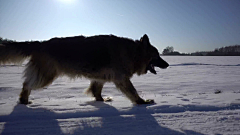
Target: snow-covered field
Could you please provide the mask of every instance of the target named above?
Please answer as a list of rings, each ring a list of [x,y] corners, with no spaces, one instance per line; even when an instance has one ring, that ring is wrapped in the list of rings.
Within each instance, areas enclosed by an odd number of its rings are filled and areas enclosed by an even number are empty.
[[[18,103],[18,96],[21,90],[23,80],[21,79],[24,66],[20,66],[8,65],[0,67],[0,134],[4,135],[23,134],[55,135],[56,134],[101,135],[161,135],[178,134],[195,134],[199,135],[204,134],[214,135],[219,134],[240,134],[240,57],[208,57],[162,56],[170,65],[169,69],[163,70],[158,69],[158,74],[156,75],[149,73],[142,76],[133,76],[132,81],[141,96],[146,99],[154,99],[157,104],[145,105],[133,105],[129,100],[125,98],[121,92],[117,90],[113,84],[109,83],[104,86],[103,93],[104,97],[113,97],[113,102],[97,102],[84,94],[84,89],[88,87],[90,81],[83,79],[70,80],[65,77],[59,78],[50,86],[41,90],[32,91],[30,98],[34,103],[26,106]]]

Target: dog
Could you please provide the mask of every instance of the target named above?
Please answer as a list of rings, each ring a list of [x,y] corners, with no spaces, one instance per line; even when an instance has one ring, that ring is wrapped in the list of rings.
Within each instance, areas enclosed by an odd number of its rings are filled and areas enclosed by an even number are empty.
[[[149,71],[154,74],[156,74],[154,67],[158,67],[164,69],[170,65],[161,58],[157,49],[151,45],[148,37],[146,34],[139,40],[134,40],[127,38],[119,37],[112,35],[99,35],[87,37],[83,36],[68,37],[62,38],[53,38],[47,41],[19,42],[4,43],[0,45],[0,64],[13,63],[18,63],[23,62],[27,57],[29,60],[24,71],[24,76],[25,80],[19,98],[19,102],[22,104],[30,104],[29,97],[31,90],[42,88],[51,84],[59,76],[65,75],[71,78],[84,77],[90,79],[91,82],[89,87],[87,88],[86,93],[90,94],[94,97],[96,101],[104,101],[101,94],[104,83],[109,82],[113,82],[118,89],[129,99],[135,104],[149,104],[155,102],[152,100],[145,100],[140,97],[130,80],[133,74],[141,75],[145,74]]]

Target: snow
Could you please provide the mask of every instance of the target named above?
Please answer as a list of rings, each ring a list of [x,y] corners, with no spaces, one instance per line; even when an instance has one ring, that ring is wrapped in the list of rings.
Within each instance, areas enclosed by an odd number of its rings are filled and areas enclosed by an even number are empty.
[[[89,85],[89,80],[85,79],[81,79],[71,80],[66,77],[59,78],[47,88],[31,92],[30,99],[34,102],[28,106],[18,104],[18,96],[21,90],[22,80],[22,72],[24,69],[24,65],[1,65],[0,70],[0,134],[5,135],[24,134],[28,135],[33,134],[55,135],[60,134],[73,134],[90,135],[94,134],[105,135],[131,135],[136,134],[141,135],[164,134],[194,134],[198,135],[205,134],[211,135],[220,134],[231,134],[240,135],[240,129],[240,61],[239,57],[225,57],[163,56],[161,57],[171,64],[169,68],[165,70],[157,69],[157,76],[150,73],[142,76],[134,76],[131,80],[138,91],[139,95],[145,99],[154,99],[157,104],[145,105],[134,105],[119,91],[110,83],[106,84],[103,89],[103,97],[113,97],[113,102],[95,102],[92,97],[85,96],[84,91]],[[221,93],[214,93],[219,90]]]

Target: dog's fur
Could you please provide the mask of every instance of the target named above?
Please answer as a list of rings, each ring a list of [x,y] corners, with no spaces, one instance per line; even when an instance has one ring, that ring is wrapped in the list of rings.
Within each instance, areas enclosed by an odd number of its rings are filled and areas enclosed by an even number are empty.
[[[24,80],[22,91],[19,99],[21,104],[28,104],[28,101],[31,90],[41,88],[50,84],[59,76],[66,75],[72,78],[81,77],[85,77],[91,80],[91,83],[86,92],[92,94],[97,101],[103,101],[101,94],[102,89],[105,82],[113,82],[133,103],[140,104],[150,103],[140,98],[130,80],[130,79],[135,73],[139,75],[146,74],[148,70],[155,74],[154,66],[162,68],[168,68],[168,63],[161,59],[157,50],[157,49],[150,44],[148,36],[145,35],[139,40],[134,41],[127,38],[117,37],[113,35],[101,35],[97,36],[87,37],[82,36],[59,38],[53,38],[47,41],[39,42],[38,41],[32,42],[14,42],[0,45],[0,64],[23,62],[26,58],[31,57],[24,72],[25,82]]]

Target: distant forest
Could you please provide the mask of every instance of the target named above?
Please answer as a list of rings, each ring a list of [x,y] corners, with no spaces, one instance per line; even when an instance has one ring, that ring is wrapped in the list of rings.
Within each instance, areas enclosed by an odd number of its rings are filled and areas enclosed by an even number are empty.
[[[234,45],[230,46],[227,46],[219,48],[214,49],[216,50],[210,51],[200,51],[192,53],[181,53],[177,51],[174,50],[174,47],[170,46],[168,46],[163,50],[162,55],[172,55],[189,56],[240,56],[240,45]],[[8,43],[13,42],[17,42],[14,40],[4,39],[0,37],[0,44]]]
[[[217,48],[213,51],[202,51],[191,53],[181,53],[177,51],[174,51],[174,48],[169,46],[164,49],[162,53],[162,55],[174,55],[191,56],[240,56],[240,45],[233,45],[231,46],[227,46],[219,48]]]
[[[16,42],[17,41],[6,39],[2,39],[4,38],[0,37],[0,44],[8,43],[12,42]]]

